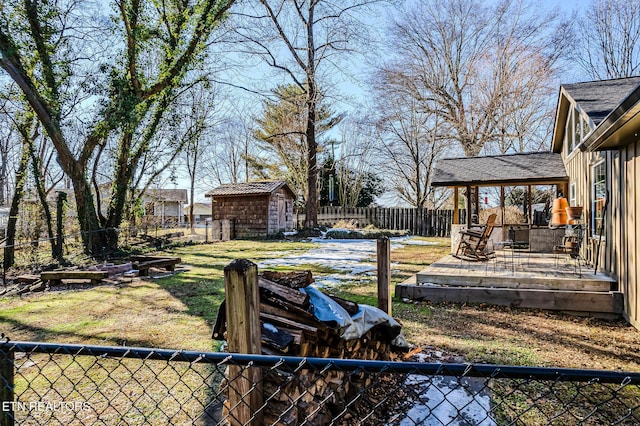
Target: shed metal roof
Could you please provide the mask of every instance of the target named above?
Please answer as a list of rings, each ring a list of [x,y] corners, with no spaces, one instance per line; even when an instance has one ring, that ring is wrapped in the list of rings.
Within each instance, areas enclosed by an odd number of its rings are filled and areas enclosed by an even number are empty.
[[[284,187],[293,195],[293,193],[287,184],[285,180],[279,180],[275,181],[262,181],[243,183],[232,183],[224,184],[210,191],[205,194],[206,197],[231,196],[241,196],[264,195],[268,195],[281,188]]]
[[[538,185],[559,183],[568,181],[568,176],[560,154],[549,152],[537,152],[533,153],[523,153],[494,156],[470,157],[443,159],[438,162],[431,184],[433,186],[488,186],[511,185]]]

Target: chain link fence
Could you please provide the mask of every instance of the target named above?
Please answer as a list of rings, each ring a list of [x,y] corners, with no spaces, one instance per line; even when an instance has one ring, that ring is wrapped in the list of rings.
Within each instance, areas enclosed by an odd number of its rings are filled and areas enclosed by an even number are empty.
[[[594,425],[640,425],[640,373],[485,365],[444,364],[285,357],[180,351],[160,349],[96,346],[7,341],[0,344],[0,425],[329,425]]]

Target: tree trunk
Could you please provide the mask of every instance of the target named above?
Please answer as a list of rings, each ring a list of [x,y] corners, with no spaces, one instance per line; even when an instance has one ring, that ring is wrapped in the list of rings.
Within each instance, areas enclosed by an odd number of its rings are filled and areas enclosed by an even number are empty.
[[[47,202],[43,179],[40,170],[40,159],[36,154],[33,140],[30,139],[24,142],[28,144],[29,153],[31,158],[33,176],[35,185],[41,204],[46,223],[52,257],[57,259],[56,252],[56,246],[54,240],[54,236],[51,211]]]
[[[70,177],[72,182],[76,204],[76,208],[81,232],[81,236],[86,253],[95,256],[99,256],[104,254],[106,249],[109,245],[105,230],[100,227],[98,217],[95,209],[94,198],[89,183],[84,176],[84,174],[73,176]]]
[[[15,261],[15,244],[16,228],[20,202],[23,197],[24,189],[27,173],[27,169],[29,158],[29,149],[26,140],[23,144],[22,156],[16,174],[15,188],[9,213],[9,217],[7,225],[5,246],[4,251],[3,267],[5,271],[14,265]]]
[[[194,179],[191,180],[190,191],[190,197],[189,216],[190,232],[191,234],[195,234],[194,213],[194,206],[195,184]]]
[[[317,143],[315,137],[315,102],[311,102],[309,106],[306,134],[307,142],[308,177],[307,181],[308,189],[308,194],[306,206],[306,211],[305,228],[313,228],[317,226],[318,208],[317,179]]]
[[[305,227],[310,229],[317,226],[318,208],[317,181],[317,151],[316,130],[315,128],[317,116],[317,90],[315,76],[315,48],[313,28],[313,24],[307,25],[307,67],[306,72],[308,93],[307,94],[307,121],[306,130],[308,162],[307,181],[308,194],[306,208]],[[308,18],[310,23],[314,23],[314,4],[312,1],[309,5],[309,14]]]
[[[67,199],[66,193],[62,192],[58,192],[57,197],[56,203],[57,211],[56,217],[57,223],[57,235],[55,240],[55,244],[53,244],[53,257],[61,263],[63,262],[63,249],[64,237],[63,233],[64,211],[64,204]]]

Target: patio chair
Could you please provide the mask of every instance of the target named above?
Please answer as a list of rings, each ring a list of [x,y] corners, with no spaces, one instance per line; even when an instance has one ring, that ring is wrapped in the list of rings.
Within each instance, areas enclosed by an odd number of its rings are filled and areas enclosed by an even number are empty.
[[[488,249],[488,241],[495,225],[497,214],[491,214],[487,220],[486,224],[478,228],[471,228],[466,230],[460,231],[460,240],[454,257],[476,261],[480,261],[487,260],[494,255],[493,251]]]
[[[556,266],[559,259],[560,255],[566,255],[569,259],[574,261],[574,272],[578,272],[580,278],[581,276],[581,263],[582,259],[581,254],[581,248],[584,232],[581,224],[577,225],[568,225],[562,240],[561,244],[555,245],[553,249],[554,254],[556,254]]]

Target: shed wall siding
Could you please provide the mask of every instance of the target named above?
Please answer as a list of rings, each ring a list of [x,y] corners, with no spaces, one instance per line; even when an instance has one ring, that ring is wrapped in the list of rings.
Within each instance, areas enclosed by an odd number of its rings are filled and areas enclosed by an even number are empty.
[[[294,226],[293,213],[293,200],[289,192],[282,188],[270,195],[214,197],[212,201],[212,220],[218,220],[227,219],[231,220],[235,228],[235,238],[265,237],[284,231],[292,230]],[[283,199],[286,205],[285,222],[280,224],[279,217],[279,199]]]
[[[244,238],[266,236],[268,232],[268,217],[267,219],[269,198],[268,196],[245,196],[241,197],[214,197],[212,204],[212,220],[218,220],[227,219],[231,220],[235,230],[235,237]]]
[[[284,231],[289,231],[293,229],[293,200],[287,191],[282,188],[271,195],[269,203],[269,221],[268,234],[274,234]],[[280,203],[283,203],[284,212],[282,214],[284,221],[281,221]]]

